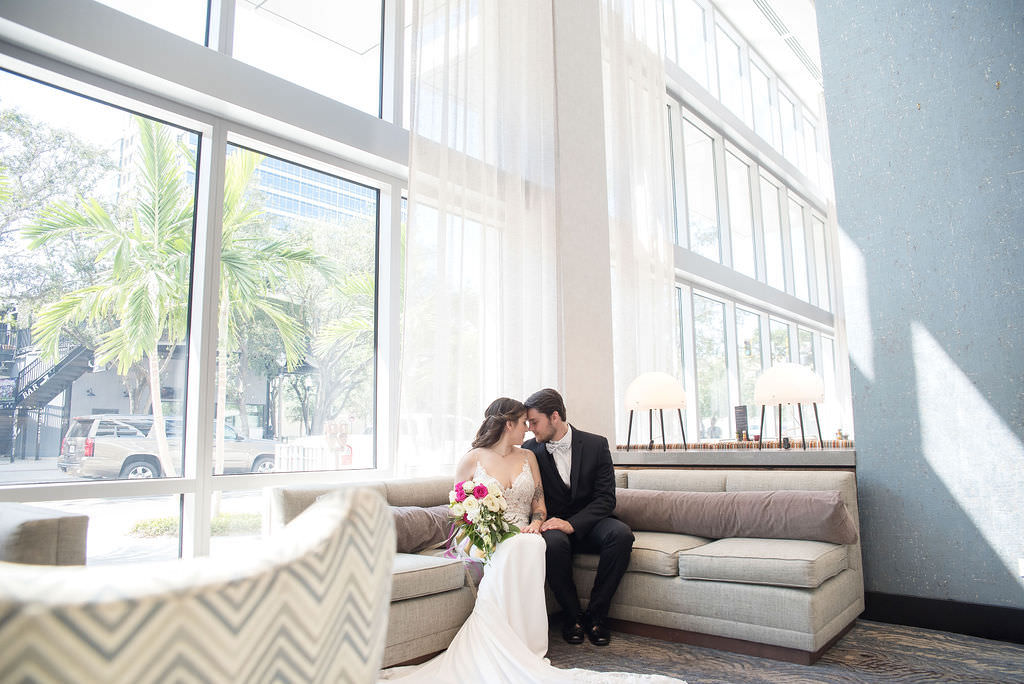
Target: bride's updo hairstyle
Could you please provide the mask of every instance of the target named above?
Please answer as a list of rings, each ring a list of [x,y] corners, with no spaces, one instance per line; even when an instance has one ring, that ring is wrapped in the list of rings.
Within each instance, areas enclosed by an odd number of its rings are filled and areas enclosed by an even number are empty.
[[[477,432],[476,436],[472,443],[472,447],[476,448],[483,447],[489,447],[497,443],[501,437],[508,421],[516,422],[525,414],[527,409],[523,403],[511,398],[503,397],[495,400],[488,406],[484,413],[485,417]]]

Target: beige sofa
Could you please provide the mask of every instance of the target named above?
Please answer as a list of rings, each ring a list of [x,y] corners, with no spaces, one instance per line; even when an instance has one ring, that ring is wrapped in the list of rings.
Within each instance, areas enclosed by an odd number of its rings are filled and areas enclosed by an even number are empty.
[[[800,539],[714,539],[679,533],[634,529],[636,540],[630,566],[612,603],[610,615],[614,629],[801,663],[811,663],[850,627],[865,605],[860,543],[840,544]],[[384,666],[419,660],[446,647],[473,607],[473,594],[459,561],[443,558],[435,548],[416,554],[396,554]],[[727,492],[791,490],[838,490],[855,525],[858,519],[855,474],[847,471],[713,470],[640,469],[616,471],[617,487],[629,489],[706,492]],[[445,477],[363,484],[381,492],[392,506],[433,506],[446,503],[452,480]],[[329,489],[281,488],[269,490],[271,528],[284,524]],[[584,602],[596,573],[597,556],[578,555],[574,574]],[[549,610],[558,610],[554,600],[548,600]]]
[[[847,630],[865,607],[860,540],[846,545],[801,539],[710,538],[635,529],[634,549],[629,568],[613,600],[610,612],[614,628],[690,643],[807,664],[813,662]],[[838,490],[855,528],[859,531],[855,473],[848,471],[718,470],[641,469],[617,471],[617,485],[629,489],[710,492],[821,491]],[[597,558],[582,556],[577,560],[576,581],[583,594],[592,583]]]

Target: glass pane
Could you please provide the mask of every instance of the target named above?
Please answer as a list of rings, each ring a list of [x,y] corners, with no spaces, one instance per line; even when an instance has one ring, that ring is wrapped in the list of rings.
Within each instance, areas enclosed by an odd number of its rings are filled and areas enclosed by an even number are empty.
[[[734,270],[756,279],[755,250],[753,235],[749,177],[749,167],[733,154],[727,152],[727,185],[729,208],[729,219],[731,231],[733,266]]]
[[[251,553],[257,550],[263,539],[263,517],[266,505],[262,490],[250,490],[248,491],[216,491],[211,495],[210,555],[228,557]]]
[[[800,166],[797,150],[797,111],[793,102],[784,94],[780,92],[779,94],[781,125],[780,131],[782,146],[782,152],[786,159],[795,165]]]
[[[103,4],[192,41],[201,45],[206,45],[207,13],[207,0],[177,0],[172,3],[162,0],[97,0]]]
[[[731,432],[730,398],[728,388],[725,322],[725,304],[695,294],[693,298],[698,404],[698,419],[701,440],[710,440],[728,437]]]
[[[3,387],[0,403],[0,452],[21,464],[0,472],[0,481],[47,481],[83,478],[109,479],[181,476],[183,445],[166,431],[165,424],[181,413],[185,391],[186,341],[198,137],[194,133],[0,72],[0,173],[8,178],[9,208],[0,232],[5,257],[0,264],[0,281],[10,284],[4,307]]]
[[[767,283],[774,288],[785,291],[784,250],[782,238],[779,196],[779,189],[773,184],[761,177],[760,182],[760,197],[765,245],[765,263]]]
[[[822,374],[825,390],[825,401],[823,405],[818,407],[823,439],[830,439],[837,438],[836,431],[842,429],[840,418],[840,410],[837,386],[837,379],[835,359],[834,342],[831,338],[822,336]]]
[[[818,155],[816,133],[816,128],[813,122],[806,116],[803,119],[804,165],[804,170],[808,177],[814,182],[819,182]]]
[[[763,370],[760,323],[761,318],[758,314],[736,307],[736,329],[740,400],[741,404],[746,405],[748,417],[748,424],[756,422],[760,415],[760,407],[754,404],[754,386],[757,378]]]
[[[830,281],[829,275],[830,271],[825,240],[825,227],[823,222],[816,217],[812,217],[812,235],[814,242],[814,266],[816,275],[818,306],[831,312]]]
[[[713,139],[684,119],[683,123],[686,196],[691,250],[717,262],[721,261],[720,251],[714,150]]]
[[[812,331],[799,328],[797,329],[798,339],[799,364],[808,367],[812,369],[816,369]]]
[[[741,119],[747,120],[744,113],[743,96],[742,61],[740,47],[720,27],[716,27],[716,39],[719,93],[719,100]]]
[[[790,325],[775,319],[770,319],[769,328],[772,365],[779,363],[791,361],[790,352]],[[795,407],[791,405],[785,405],[782,414],[782,435],[792,438],[799,438],[799,425],[794,415]],[[764,435],[764,439],[768,440],[779,437],[778,420],[779,422],[778,406],[774,407],[767,407]]]
[[[772,105],[770,91],[770,78],[757,65],[752,63],[750,72],[751,77],[752,106],[754,131],[770,144],[773,144],[772,119]]]
[[[777,363],[790,362],[789,325],[775,319],[770,319],[770,345],[773,365]]]
[[[375,116],[379,116],[380,104],[382,1],[352,0],[329,2],[313,0],[238,0],[235,14],[234,57],[275,75]]]
[[[180,495],[108,499],[91,499],[43,502],[34,505],[89,517],[87,535],[87,565],[99,565],[145,561],[173,560],[179,558],[180,536]]]
[[[677,64],[687,72],[705,88],[709,87],[707,56],[707,43],[705,13],[704,9],[692,0],[675,0],[676,40],[678,47],[678,55]]]
[[[229,145],[227,165],[221,267],[220,338],[218,350],[214,470],[216,474],[373,467],[373,434],[377,191],[335,176]]]
[[[807,255],[805,239],[805,230],[803,220],[803,206],[790,198],[789,204],[790,214],[790,235],[792,247],[793,271],[794,276],[795,296],[805,301],[809,301]]]

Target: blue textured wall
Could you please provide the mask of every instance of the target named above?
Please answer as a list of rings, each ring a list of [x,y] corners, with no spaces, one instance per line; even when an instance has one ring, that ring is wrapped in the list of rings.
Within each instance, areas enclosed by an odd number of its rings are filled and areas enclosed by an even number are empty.
[[[841,264],[849,334],[866,582],[868,591],[1024,608],[1024,585],[1018,564],[1024,557],[1024,266],[1024,156],[1021,145],[1024,134],[1022,41],[1024,3],[1001,0],[990,2],[860,2],[852,0],[818,0],[817,9],[841,240]]]

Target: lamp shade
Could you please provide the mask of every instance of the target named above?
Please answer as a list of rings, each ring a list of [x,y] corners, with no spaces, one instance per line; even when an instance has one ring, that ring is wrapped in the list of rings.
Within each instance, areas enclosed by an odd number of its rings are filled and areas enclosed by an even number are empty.
[[[764,371],[755,382],[754,393],[754,403],[763,405],[780,404],[823,403],[824,399],[824,385],[822,379],[810,368],[794,363],[779,363]]]
[[[629,410],[652,409],[682,409],[686,407],[686,394],[681,383],[674,376],[661,372],[648,372],[641,375],[631,382],[626,391],[625,407]]]

